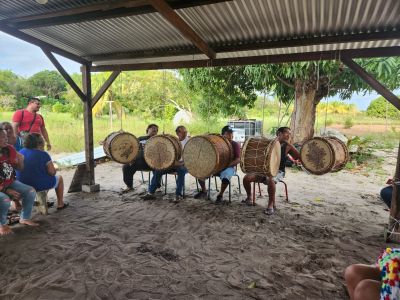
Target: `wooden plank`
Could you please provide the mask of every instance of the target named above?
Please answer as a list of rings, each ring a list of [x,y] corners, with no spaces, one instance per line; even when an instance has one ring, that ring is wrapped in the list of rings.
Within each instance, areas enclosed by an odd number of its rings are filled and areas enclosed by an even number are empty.
[[[309,61],[330,60],[334,60],[338,59],[342,56],[357,58],[380,57],[400,56],[400,47],[385,47],[381,48],[359,49],[346,50],[324,51],[299,53],[276,55],[254,56],[247,57],[229,58],[216,59],[212,60],[212,65],[209,60],[178,61],[151,63],[125,64],[119,64],[99,65],[91,67],[93,72],[98,72],[119,70],[123,71],[138,70],[174,69],[183,68],[191,68],[208,67],[211,65],[216,67],[238,65],[264,64],[273,63],[273,64],[291,62]]]
[[[83,101],[85,101],[85,96],[81,90],[74,81],[69,75],[58,61],[51,52],[43,48],[41,49],[57,69],[63,77],[71,87],[77,94],[81,99]]]
[[[215,51],[209,47],[209,46],[190,26],[190,25],[183,20],[164,0],[148,0],[151,5],[167,20],[190,41],[203,53],[211,59],[215,59],[216,55]]]
[[[19,29],[24,29],[76,23],[122,17],[152,13],[157,12],[147,1],[137,0],[123,0],[114,2],[90,5],[49,13],[34,15],[29,15],[21,17],[4,19],[0,21],[0,24],[7,24]],[[174,9],[179,9],[191,7],[233,1],[231,0],[180,0],[171,2],[171,7]]]
[[[364,69],[350,58],[349,57],[345,57],[341,56],[341,61],[345,64],[362,79],[375,90],[391,103],[399,110],[400,110],[400,99],[389,90]]]
[[[82,65],[81,69],[82,73],[82,82],[83,92],[86,97],[86,101],[84,101],[84,125],[85,147],[86,170],[88,174],[87,181],[82,183],[90,186],[95,184],[94,163],[93,140],[93,128],[92,105],[91,106],[92,98],[91,75],[91,65]]]
[[[293,47],[307,46],[342,43],[348,43],[366,41],[387,40],[400,39],[400,31],[392,31],[388,32],[378,32],[358,34],[339,35],[318,37],[308,37],[296,39],[290,39],[269,41],[258,43],[249,43],[237,45],[226,45],[220,46],[211,44],[210,46],[216,53],[241,51],[264,50],[269,49]],[[120,59],[133,59],[158,57],[177,56],[201,54],[202,52],[195,48],[191,49],[168,50],[168,52],[150,51],[140,51],[108,53],[96,55],[85,56],[86,59],[95,62]]]
[[[5,25],[1,24],[0,25],[0,31],[2,31],[10,35],[27,42],[35,45],[43,49],[50,51],[67,58],[79,63],[83,64],[90,63],[86,59],[57,47],[45,42],[38,39],[25,33]]]
[[[117,70],[119,71],[113,71],[113,72],[100,88],[92,100],[92,108],[94,107],[99,100],[104,94],[114,81],[117,78],[121,71]]]

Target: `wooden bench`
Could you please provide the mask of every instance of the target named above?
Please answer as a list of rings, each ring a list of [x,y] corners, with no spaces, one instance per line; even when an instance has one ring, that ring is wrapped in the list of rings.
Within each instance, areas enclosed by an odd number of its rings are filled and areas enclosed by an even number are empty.
[[[82,185],[89,181],[88,174],[86,171],[86,165],[85,152],[83,151],[81,152],[75,153],[62,158],[56,160],[55,163],[60,166],[65,167],[77,167],[70,185],[67,193],[77,192],[82,191]],[[106,154],[105,154],[102,146],[94,148],[94,159],[97,164],[106,158]]]

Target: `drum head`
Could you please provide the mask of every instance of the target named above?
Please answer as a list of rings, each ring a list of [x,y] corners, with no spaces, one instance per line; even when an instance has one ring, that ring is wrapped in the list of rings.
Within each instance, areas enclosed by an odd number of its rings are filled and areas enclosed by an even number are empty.
[[[217,154],[215,149],[211,142],[206,138],[201,136],[197,136],[190,139],[185,146],[183,153],[183,158],[185,166],[190,174],[197,178],[206,178],[212,175],[214,169],[217,164]]]
[[[335,154],[330,143],[325,138],[316,137],[305,142],[302,147],[300,152],[301,160],[305,169],[313,174],[320,175],[330,172],[335,162]]]
[[[280,142],[276,139],[272,141],[271,141],[266,150],[266,159],[264,165],[264,169],[266,170],[266,174],[270,176],[276,176],[278,173],[280,164],[281,156],[281,147]]]
[[[134,161],[138,153],[139,148],[139,144],[137,138],[133,135],[129,133],[125,132],[121,132],[114,135],[109,135],[107,139],[109,143],[103,146],[107,146],[108,152],[113,160],[119,163],[126,164]]]
[[[144,150],[144,158],[147,164],[152,168],[158,170],[164,170],[174,166],[176,161],[177,151],[176,147],[180,147],[179,140],[176,144],[174,141],[174,137],[169,135],[158,135],[150,138],[146,143]]]

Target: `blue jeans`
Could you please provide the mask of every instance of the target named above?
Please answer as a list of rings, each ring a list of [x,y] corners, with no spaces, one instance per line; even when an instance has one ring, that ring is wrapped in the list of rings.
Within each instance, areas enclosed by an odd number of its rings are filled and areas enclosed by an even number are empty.
[[[393,186],[388,186],[384,188],[383,188],[380,193],[382,199],[389,208],[391,208],[391,203],[393,190]]]
[[[186,173],[188,172],[186,168],[183,166],[179,166],[181,167],[161,171],[157,171],[157,170],[153,171],[153,176],[150,183],[149,189],[149,193],[153,194],[157,188],[158,183],[161,181],[161,178],[164,174],[172,172],[177,172],[177,176],[176,185],[177,183],[176,191],[176,195],[178,196],[182,196],[183,192],[184,182]]]
[[[22,208],[20,216],[23,219],[28,220],[31,218],[32,210],[36,196],[36,192],[34,188],[28,185],[22,183],[17,180],[15,180],[12,184],[7,187],[13,189],[19,193],[21,197],[22,201]],[[4,212],[2,207],[6,208],[7,204],[3,201],[11,198],[4,193],[0,193],[0,202],[2,202],[1,207],[1,217],[0,221],[2,225],[7,224],[7,215],[8,209]],[[8,202],[8,208],[11,204]]]
[[[0,193],[0,225],[6,225],[7,223],[7,214],[11,203],[9,202],[11,201],[9,196],[1,192]]]

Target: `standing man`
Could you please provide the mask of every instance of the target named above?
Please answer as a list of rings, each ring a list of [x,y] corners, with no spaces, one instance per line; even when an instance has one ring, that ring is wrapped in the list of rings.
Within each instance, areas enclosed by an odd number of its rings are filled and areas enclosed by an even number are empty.
[[[165,170],[160,171],[156,170],[153,172],[153,176],[150,184],[148,194],[143,197],[144,200],[151,200],[156,198],[154,194],[156,190],[158,184],[161,180],[162,175],[172,172],[177,172],[176,189],[176,195],[174,203],[180,202],[183,198],[183,190],[185,177],[187,170],[184,164],[182,156],[179,161],[177,166],[171,169]],[[177,127],[175,131],[183,150],[189,138],[187,134],[187,129],[181,125]]]
[[[12,125],[15,135],[19,135],[23,140],[25,136],[31,133],[36,133],[41,134],[46,142],[48,152],[51,150],[51,145],[48,134],[43,117],[37,113],[40,109],[41,103],[39,98],[32,97],[28,99],[28,104],[25,109],[17,110],[14,114],[12,118]]]
[[[234,154],[234,158],[228,167],[220,172],[219,176],[221,180],[221,186],[220,191],[216,199],[215,204],[223,204],[223,194],[226,189],[230,183],[231,178],[236,172],[235,168],[240,161],[240,146],[237,142],[233,141],[233,129],[228,125],[223,127],[221,132],[222,136],[223,136],[229,140],[232,146]],[[207,192],[205,183],[205,179],[197,179],[201,187],[201,191],[200,191],[194,195],[195,199],[201,198],[205,198],[207,196]]]
[[[281,145],[281,159],[278,173],[275,177],[271,177],[253,174],[246,174],[243,180],[243,184],[246,191],[247,198],[241,202],[252,205],[251,182],[265,183],[268,187],[268,194],[269,200],[268,205],[265,211],[264,210],[265,214],[270,215],[274,214],[275,210],[275,201],[276,183],[283,179],[285,175],[285,164],[288,153],[296,160],[300,160],[300,154],[293,145],[289,143],[291,132],[290,127],[279,127],[276,133],[277,138]]]
[[[138,138],[139,142],[139,152],[136,158],[133,163],[125,164],[122,169],[123,173],[123,180],[126,185],[126,188],[121,190],[121,193],[126,193],[133,190],[133,177],[136,171],[146,171],[151,169],[147,164],[144,159],[144,146],[147,140],[153,136],[158,135],[158,125],[154,124],[149,124],[146,130],[146,136],[142,136]]]

